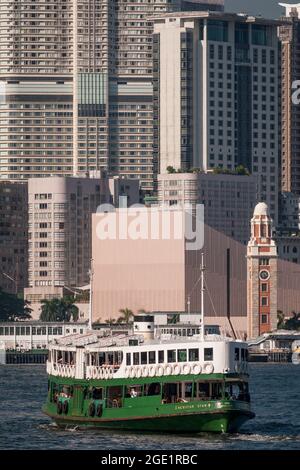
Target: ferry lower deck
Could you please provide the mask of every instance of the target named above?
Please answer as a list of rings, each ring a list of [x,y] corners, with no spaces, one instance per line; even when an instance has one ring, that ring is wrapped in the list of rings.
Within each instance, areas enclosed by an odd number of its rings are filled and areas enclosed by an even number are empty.
[[[62,427],[73,426],[110,429],[182,433],[217,432],[237,432],[244,422],[254,417],[250,407],[250,399],[246,375],[201,374],[201,376],[190,375],[133,379],[118,379],[101,381],[97,380],[77,380],[49,375],[48,399],[43,411]]]

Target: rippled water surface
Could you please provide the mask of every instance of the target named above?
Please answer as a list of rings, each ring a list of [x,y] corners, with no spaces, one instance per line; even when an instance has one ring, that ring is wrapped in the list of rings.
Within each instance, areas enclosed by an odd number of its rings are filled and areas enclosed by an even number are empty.
[[[63,430],[58,429],[48,418],[41,413],[41,407],[46,398],[47,384],[47,379],[44,366],[0,366],[0,400],[1,406],[0,419],[0,449],[79,449],[118,450],[133,449],[156,450],[247,449],[300,449],[300,366],[284,365],[251,365],[251,387],[253,407],[257,417],[244,425],[240,434],[234,435],[215,435],[203,434],[195,436],[164,435],[123,433],[112,431],[79,431],[75,429]]]

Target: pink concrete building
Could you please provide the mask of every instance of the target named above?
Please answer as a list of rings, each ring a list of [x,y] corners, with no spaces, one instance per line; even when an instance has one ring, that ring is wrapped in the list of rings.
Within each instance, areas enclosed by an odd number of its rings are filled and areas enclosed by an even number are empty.
[[[121,239],[117,232],[115,239],[99,239],[99,225],[103,219],[103,214],[94,214],[93,219],[93,267],[94,271],[93,294],[93,319],[103,321],[109,318],[116,318],[120,315],[119,310],[123,308],[129,308],[134,312],[143,309],[147,311],[174,312],[187,311],[189,300],[191,311],[200,311],[200,288],[199,284],[200,270],[200,258],[202,250],[190,251],[185,239],[172,232],[170,239],[165,239],[160,235],[160,239]],[[205,301],[205,308],[207,321],[214,324],[218,323],[218,317],[226,318],[227,312],[227,249],[231,254],[231,284],[232,290],[230,310],[232,316],[236,318],[236,324],[239,329],[246,326],[246,251],[244,246],[205,225],[204,236],[204,250],[207,269],[206,273],[207,293]],[[171,211],[173,224],[178,214],[180,210]],[[159,210],[160,217],[167,211]],[[150,209],[146,214],[150,218]]]
[[[200,311],[200,267],[201,249],[189,251],[184,237],[173,236],[166,240],[160,235],[159,239],[146,238],[141,227],[137,239],[124,238],[124,232],[120,237],[119,225],[110,233],[111,239],[107,236],[99,237],[103,214],[93,214],[93,239],[92,243],[93,261],[93,320],[104,321],[109,318],[119,318],[119,309],[128,308],[135,312],[141,309],[148,311],[171,312]],[[243,337],[247,332],[247,247],[205,225],[203,250],[205,255],[206,273],[205,317],[206,324],[220,325],[223,331],[232,332],[227,316],[229,311],[232,324],[238,336]],[[277,309],[289,316],[293,310],[300,311],[300,266],[279,259],[275,267],[277,278]],[[227,285],[228,279],[228,253],[230,253],[230,304],[228,305]],[[174,221],[179,211],[175,209],[172,216]],[[144,212],[150,217],[150,209]]]

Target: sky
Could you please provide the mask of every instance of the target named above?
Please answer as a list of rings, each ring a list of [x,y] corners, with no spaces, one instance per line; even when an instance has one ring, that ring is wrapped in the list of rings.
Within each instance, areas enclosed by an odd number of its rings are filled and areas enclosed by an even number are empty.
[[[227,12],[231,12],[250,13],[256,15],[262,14],[261,15],[266,18],[278,18],[284,10],[283,8],[278,5],[279,2],[292,4],[300,2],[300,0],[225,0],[225,8]]]

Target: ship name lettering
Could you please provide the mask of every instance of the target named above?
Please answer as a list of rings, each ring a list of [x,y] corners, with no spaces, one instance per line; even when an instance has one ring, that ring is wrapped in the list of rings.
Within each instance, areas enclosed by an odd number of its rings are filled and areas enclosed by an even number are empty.
[[[188,406],[177,406],[176,405],[175,410],[183,410],[190,409],[194,409],[194,405],[189,405],[191,406],[186,405]]]

